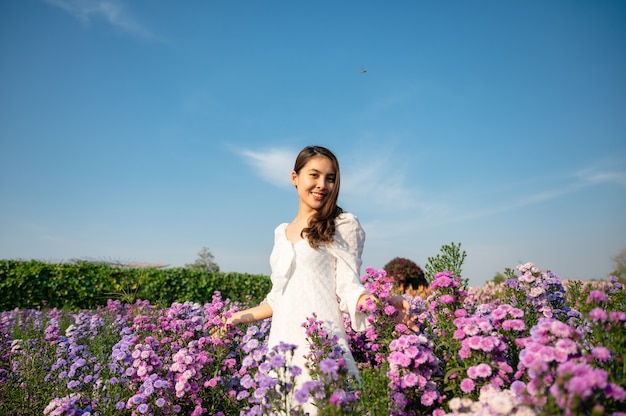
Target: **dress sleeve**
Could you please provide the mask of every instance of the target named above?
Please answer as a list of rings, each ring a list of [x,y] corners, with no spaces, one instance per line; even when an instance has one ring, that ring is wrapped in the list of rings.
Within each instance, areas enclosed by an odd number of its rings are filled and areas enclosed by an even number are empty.
[[[282,298],[282,294],[293,266],[294,253],[290,242],[284,237],[285,228],[286,224],[281,224],[274,230],[274,244],[270,258],[272,288],[263,301],[269,304],[272,309],[276,310],[277,303]]]
[[[361,257],[365,240],[365,233],[358,220],[353,214],[343,213],[336,221],[336,228],[334,241],[329,247],[329,252],[336,257],[336,293],[340,301],[340,310],[349,314],[352,327],[355,331],[363,331],[367,329],[367,314],[357,311],[357,302],[361,295],[368,293],[362,284],[360,278],[360,271],[362,263]]]

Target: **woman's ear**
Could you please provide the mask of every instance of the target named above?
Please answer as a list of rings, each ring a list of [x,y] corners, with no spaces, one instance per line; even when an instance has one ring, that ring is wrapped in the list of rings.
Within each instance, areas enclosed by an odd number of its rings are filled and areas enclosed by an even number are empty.
[[[292,185],[294,185],[297,189],[298,183],[298,174],[294,171],[292,171],[291,176],[291,181]]]

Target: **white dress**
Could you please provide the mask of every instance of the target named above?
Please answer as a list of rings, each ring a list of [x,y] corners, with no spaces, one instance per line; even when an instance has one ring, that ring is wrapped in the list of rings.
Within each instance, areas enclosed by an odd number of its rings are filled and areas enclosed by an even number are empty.
[[[296,380],[297,388],[310,378],[305,366],[305,356],[309,351],[305,330],[302,325],[315,311],[318,319],[324,322],[331,336],[337,334],[340,344],[346,352],[345,358],[349,368],[358,378],[358,372],[348,345],[341,312],[349,313],[354,331],[363,331],[367,328],[366,314],[356,311],[357,301],[362,294],[367,293],[360,280],[361,256],[365,238],[365,233],[356,217],[349,213],[344,213],[336,218],[336,228],[333,243],[320,246],[318,249],[313,249],[306,238],[294,244],[286,238],[287,223],[280,224],[275,230],[274,246],[270,259],[272,288],[266,299],[273,311],[273,315],[268,344],[270,348],[282,342],[298,345],[292,363],[299,366],[303,371],[300,377]],[[314,414],[316,409],[306,406],[306,410]]]

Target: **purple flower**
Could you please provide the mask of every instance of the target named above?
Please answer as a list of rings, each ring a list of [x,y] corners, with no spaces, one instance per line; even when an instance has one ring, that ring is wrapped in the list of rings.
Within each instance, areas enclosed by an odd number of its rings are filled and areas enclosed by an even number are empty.
[[[290,374],[294,377],[295,377],[301,374],[302,373],[302,369],[300,367],[296,366],[290,366],[289,369]]]
[[[251,376],[249,374],[245,374],[241,379],[240,382],[241,386],[247,389],[254,387],[255,387],[255,383]]]
[[[278,351],[285,353],[293,351],[298,347],[295,345],[286,343],[281,341],[278,346]]]
[[[68,389],[72,390],[77,388],[81,385],[80,381],[74,380],[73,380],[69,382],[68,383],[67,385]]]
[[[272,368],[277,369],[283,367],[285,364],[285,358],[281,355],[274,355],[270,360],[270,364]]]
[[[339,369],[338,362],[337,364],[336,360],[330,359],[325,359],[320,362],[319,367],[321,372],[328,374],[336,374]]]

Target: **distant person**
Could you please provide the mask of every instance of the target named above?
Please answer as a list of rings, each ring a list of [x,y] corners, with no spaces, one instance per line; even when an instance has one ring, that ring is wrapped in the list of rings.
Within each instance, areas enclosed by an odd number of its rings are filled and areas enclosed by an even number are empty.
[[[337,335],[340,345],[344,348],[347,366],[353,375],[358,378],[358,371],[348,344],[341,312],[349,313],[353,330],[364,331],[367,326],[365,314],[358,311],[358,305],[365,305],[368,298],[374,298],[363,286],[360,280],[361,257],[365,239],[365,233],[355,215],[344,211],[337,204],[340,185],[340,171],[337,159],[331,151],[321,146],[307,146],[297,156],[290,180],[297,191],[298,201],[298,211],[292,222],[279,224],[274,230],[274,246],[270,258],[272,288],[264,303],[251,308],[233,313],[225,322],[233,325],[252,322],[273,317],[269,337],[270,349],[281,342],[297,345],[292,364],[301,367],[302,373],[296,380],[296,390],[311,378],[305,365],[309,348],[303,323],[315,313],[325,324],[330,336]],[[400,312],[400,320],[404,318],[409,305],[400,295],[390,297],[390,301]],[[317,408],[311,403],[306,403],[303,409],[312,415],[317,414]]]
[[[388,276],[392,276],[395,282],[394,288],[394,292],[401,294],[405,294],[413,297],[418,294],[421,294],[427,291],[428,283],[423,270],[417,263],[409,259],[401,257],[395,257],[386,264],[383,268]]]
[[[428,290],[429,284],[423,272],[408,277],[403,281],[401,289],[403,293],[412,297],[417,296],[423,296]]]

